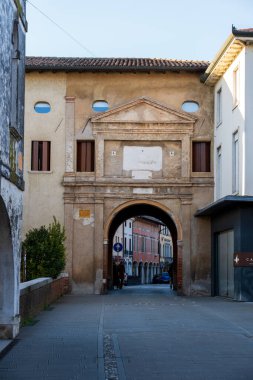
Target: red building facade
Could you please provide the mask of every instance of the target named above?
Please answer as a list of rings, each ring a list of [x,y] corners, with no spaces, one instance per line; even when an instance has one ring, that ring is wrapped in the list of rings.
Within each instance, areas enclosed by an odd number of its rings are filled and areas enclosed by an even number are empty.
[[[148,217],[136,217],[133,223],[133,275],[138,276],[142,283],[151,283],[154,275],[160,272],[159,240],[159,232],[160,224]]]

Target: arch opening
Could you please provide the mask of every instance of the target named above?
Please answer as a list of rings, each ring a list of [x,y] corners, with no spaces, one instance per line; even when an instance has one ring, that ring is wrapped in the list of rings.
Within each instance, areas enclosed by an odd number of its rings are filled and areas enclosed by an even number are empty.
[[[139,218],[156,221],[159,226],[163,228],[166,227],[170,234],[171,235],[173,258],[170,264],[170,273],[172,280],[171,284],[174,290],[180,290],[181,286],[181,280],[182,274],[180,273],[181,261],[179,266],[178,253],[178,238],[181,237],[181,231],[171,215],[170,212],[165,210],[162,206],[151,204],[146,202],[136,203],[127,205],[116,212],[112,217],[108,226],[106,238],[108,242],[107,253],[104,257],[104,276],[107,280],[107,288],[112,289],[114,284],[113,277],[114,277],[113,262],[116,259],[113,256],[115,240],[113,240],[116,232],[120,226],[126,224],[126,221],[135,221]],[[132,258],[131,277],[136,277],[133,280],[133,284],[139,282],[135,279],[138,278],[140,284],[145,284],[152,283],[155,277],[163,272],[162,262],[155,260],[151,262],[136,259],[136,257],[134,248],[133,247]],[[158,251],[158,259],[160,260],[161,256],[161,252]],[[124,268],[129,268],[129,260]],[[124,247],[125,240],[123,236],[122,244]],[[168,271],[168,266],[163,269]],[[134,235],[133,237],[133,246],[134,244]],[[118,260],[121,258],[116,256]]]

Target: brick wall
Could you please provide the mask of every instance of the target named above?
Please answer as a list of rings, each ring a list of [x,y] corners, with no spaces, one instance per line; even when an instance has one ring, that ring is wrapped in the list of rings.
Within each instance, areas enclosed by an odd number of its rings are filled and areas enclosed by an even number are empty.
[[[69,277],[62,277],[54,280],[47,278],[40,282],[34,282],[30,285],[21,288],[20,293],[20,312],[21,322],[28,318],[34,317],[36,315],[46,307],[55,301],[63,295],[68,293],[70,289],[69,284]]]

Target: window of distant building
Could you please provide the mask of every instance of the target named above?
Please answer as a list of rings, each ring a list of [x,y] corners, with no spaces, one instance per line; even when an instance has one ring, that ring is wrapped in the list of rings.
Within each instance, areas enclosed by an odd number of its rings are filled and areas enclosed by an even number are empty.
[[[193,142],[192,147],[192,172],[210,172],[211,168],[210,161],[210,142]]]
[[[216,158],[216,197],[218,200],[221,196],[221,192],[222,176],[222,152],[221,147],[220,145],[217,149]]]
[[[216,124],[217,126],[221,124],[222,122],[222,88],[221,88],[217,91],[216,98]]]
[[[92,107],[93,111],[98,112],[104,112],[108,110],[109,108],[108,102],[104,100],[97,100],[93,102]]]
[[[239,191],[239,135],[238,131],[233,134],[232,149],[232,192],[234,193],[238,193]]]
[[[76,168],[77,166],[77,172],[93,172],[94,170],[94,164],[95,146],[94,141],[77,141],[77,163]]]
[[[49,141],[32,141],[32,149],[31,166],[31,170],[36,171],[50,171],[50,154],[51,142]]]
[[[36,113],[38,113],[45,114],[50,112],[51,111],[51,107],[49,103],[47,102],[38,102],[34,105],[34,109]]]
[[[239,101],[239,67],[235,67],[237,68],[233,71],[233,107],[236,107],[238,105]]]
[[[193,101],[185,101],[182,105],[182,107],[183,111],[191,113],[196,112],[199,110],[199,104],[197,102]]]

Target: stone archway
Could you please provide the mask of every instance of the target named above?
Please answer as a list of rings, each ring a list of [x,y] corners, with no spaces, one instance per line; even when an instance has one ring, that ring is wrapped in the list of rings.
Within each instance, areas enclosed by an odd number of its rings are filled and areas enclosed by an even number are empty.
[[[132,201],[126,202],[113,210],[108,219],[104,229],[104,245],[103,268],[103,274],[104,282],[107,284],[106,288],[110,287],[112,280],[112,242],[114,234],[121,223],[130,218],[141,215],[145,215],[157,218],[167,226],[171,233],[173,244],[174,267],[173,280],[173,285],[175,290],[181,293],[182,285],[182,227],[179,220],[167,207],[160,203],[151,200],[136,200]]]
[[[10,223],[8,214],[3,200],[0,195],[0,264],[0,338],[8,339],[13,337],[13,329],[14,311],[15,307],[14,302],[15,299],[14,294],[14,270],[13,249],[11,231]]]

